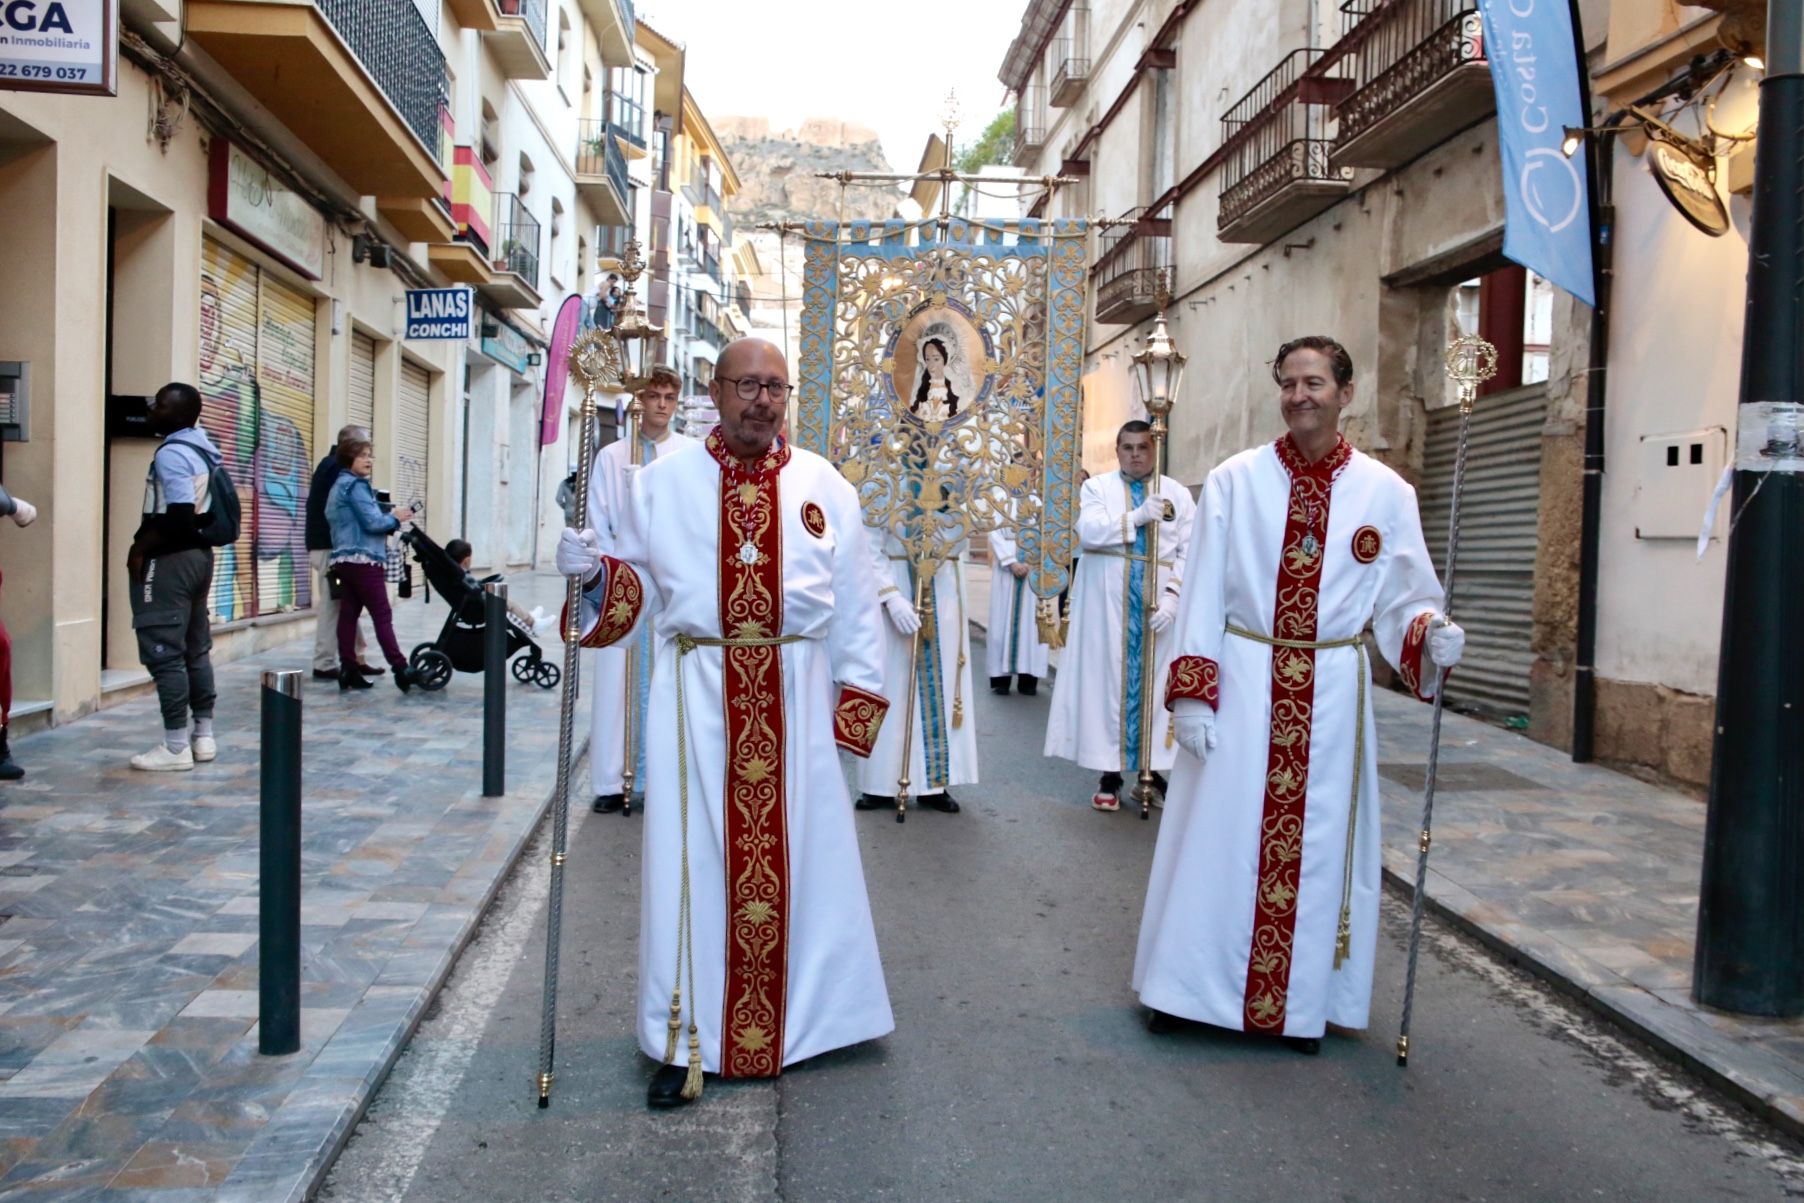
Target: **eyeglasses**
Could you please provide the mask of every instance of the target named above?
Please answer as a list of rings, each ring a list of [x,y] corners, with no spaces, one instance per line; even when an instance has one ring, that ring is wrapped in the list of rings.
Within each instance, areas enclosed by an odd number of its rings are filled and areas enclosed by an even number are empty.
[[[757,399],[761,391],[768,392],[774,402],[785,403],[794,391],[793,385],[778,380],[762,381],[749,376],[737,378],[717,377],[721,381],[734,385],[736,394],[741,401],[751,402]]]

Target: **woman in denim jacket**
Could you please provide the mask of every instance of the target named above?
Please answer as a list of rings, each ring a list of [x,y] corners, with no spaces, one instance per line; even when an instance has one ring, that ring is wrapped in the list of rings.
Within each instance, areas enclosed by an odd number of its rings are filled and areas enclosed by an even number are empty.
[[[331,569],[340,582],[341,595],[337,629],[341,668],[340,690],[371,688],[371,681],[356,669],[355,644],[359,614],[368,609],[381,648],[392,669],[396,685],[405,693],[416,682],[393,632],[385,574],[388,537],[413,515],[405,506],[384,514],[368,481],[374,468],[370,441],[356,437],[339,443],[336,456],[345,469],[333,484],[325,507],[332,538]]]

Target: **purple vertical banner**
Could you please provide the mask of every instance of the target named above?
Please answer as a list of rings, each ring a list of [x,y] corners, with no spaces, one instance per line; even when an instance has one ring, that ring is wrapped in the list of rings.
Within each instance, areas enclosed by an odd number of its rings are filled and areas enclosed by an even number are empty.
[[[549,351],[541,423],[541,446],[550,446],[558,441],[561,433],[563,401],[569,375],[569,352],[580,331],[583,301],[579,295],[570,295],[562,304],[554,323]]]

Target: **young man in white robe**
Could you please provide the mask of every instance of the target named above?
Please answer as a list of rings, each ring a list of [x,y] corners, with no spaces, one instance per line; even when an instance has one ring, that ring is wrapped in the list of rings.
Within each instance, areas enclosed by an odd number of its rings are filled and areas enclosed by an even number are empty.
[[[889,705],[881,695],[879,617],[860,507],[853,488],[823,458],[789,445],[779,436],[791,387],[782,352],[763,340],[742,339],[722,351],[709,392],[722,418],[703,444],[685,445],[637,473],[613,555],[603,555],[598,532],[566,530],[558,543],[558,570],[583,579],[582,643],[594,647],[616,645],[653,623],[656,650],[648,715],[637,1031],[641,1049],[661,1066],[647,1088],[653,1108],[677,1107],[700,1094],[704,1072],[735,1078],[772,1077],[802,1059],[881,1036],[894,1029],[838,747],[867,756]]]
[[[1285,1038],[1303,1052],[1316,1053],[1327,1023],[1356,1030],[1367,1025],[1378,922],[1381,861],[1377,742],[1363,632],[1370,622],[1379,651],[1418,698],[1431,699],[1440,671],[1458,663],[1465,635],[1442,615],[1443,595],[1424,542],[1414,490],[1391,469],[1353,449],[1338,432],[1339,417],[1354,397],[1353,362],[1339,343],[1314,335],[1285,344],[1272,365],[1287,435],[1217,465],[1205,481],[1176,628],[1177,654],[1166,695],[1185,754],[1174,772],[1152,866],[1132,981],[1155,1032],[1169,1029],[1177,1018]]]
[[[1143,765],[1153,771],[1156,786],[1162,792],[1176,753],[1168,718],[1156,712],[1172,659],[1171,626],[1177,613],[1194,505],[1188,489],[1167,475],[1151,480],[1156,462],[1150,424],[1138,420],[1125,423],[1116,436],[1119,470],[1089,478],[1081,488],[1078,523],[1079,557],[1070,594],[1070,625],[1054,690],[1043,754],[1069,760],[1102,774],[1091,805],[1099,811],[1119,811],[1124,775],[1137,776]],[[1148,575],[1148,529],[1158,525],[1158,571]],[[1143,721],[1143,707],[1154,708],[1149,721]]]
[[[1018,560],[1014,530],[1004,527],[989,533],[988,540],[992,570],[986,636],[986,658],[991,691],[1006,696],[1014,683],[1023,696],[1036,696],[1038,681],[1048,674],[1049,650],[1040,638],[1036,614],[1038,598],[1027,585],[1030,566]]]
[[[914,605],[914,571],[902,541],[894,534],[867,530],[872,550],[871,569],[884,615],[881,654],[884,667],[884,694],[897,708],[898,720],[886,724],[871,754],[859,767],[861,795],[855,806],[861,810],[894,808],[903,761],[904,724],[899,720],[909,682],[915,632],[921,631],[919,660],[914,676],[913,729],[908,741],[909,788],[919,806],[953,815],[961,809],[949,788],[978,782],[977,751],[962,541],[938,568],[924,592],[919,612]]]
[[[587,512],[587,527],[597,533],[604,554],[614,554],[625,519],[629,484],[640,468],[693,442],[670,430],[681,392],[680,378],[668,368],[657,368],[640,394],[640,466],[631,464],[631,449],[625,435],[601,448],[592,469]],[[632,800],[625,793],[625,709],[629,695],[626,677],[628,654],[626,646],[618,645],[589,652],[591,664],[586,692],[593,693],[590,763],[594,813],[631,813]],[[653,650],[650,624],[646,623],[633,643],[636,650],[634,680],[630,695],[634,700],[634,781],[642,795],[644,787],[645,716],[649,693]]]

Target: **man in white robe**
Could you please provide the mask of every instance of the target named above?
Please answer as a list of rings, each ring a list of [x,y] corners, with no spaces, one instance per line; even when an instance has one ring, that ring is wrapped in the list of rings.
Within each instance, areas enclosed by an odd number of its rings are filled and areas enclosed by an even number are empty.
[[[1048,674],[1049,650],[1040,639],[1036,615],[1037,597],[1027,585],[1030,566],[1018,560],[1013,529],[1004,527],[991,532],[988,538],[992,571],[986,637],[987,668],[992,692],[1004,696],[1015,683],[1023,696],[1036,696],[1038,680]]]
[[[827,461],[780,439],[790,376],[780,349],[762,340],[742,339],[723,350],[709,391],[722,419],[703,444],[685,446],[637,473],[614,555],[603,555],[596,531],[566,531],[559,541],[558,569],[583,578],[583,645],[616,645],[652,622],[656,648],[648,720],[637,1031],[642,1051],[662,1064],[647,1089],[651,1107],[675,1107],[699,1095],[704,1072],[730,1077],[768,1077],[804,1058],[885,1035],[893,1025],[838,747],[867,756],[888,705],[881,694],[879,617],[860,508],[854,490]],[[677,1052],[686,1032],[688,1067]]]
[[[632,465],[630,444],[624,436],[601,448],[592,469],[588,503],[588,527],[597,533],[603,554],[615,554],[626,513],[626,499],[630,481],[640,468],[694,441],[672,432],[670,426],[680,398],[681,380],[670,368],[655,368],[647,386],[639,395],[641,452],[639,466]],[[618,645],[590,652],[589,692],[593,692],[590,761],[594,813],[631,812],[632,800],[625,793],[625,709],[629,695],[626,677],[628,650]],[[643,793],[645,719],[652,661],[651,624],[645,624],[635,641],[635,671],[631,694],[634,701],[634,781]]]
[[[893,533],[880,537],[871,529],[872,571],[887,622],[881,636],[885,695],[898,709],[898,722],[886,723],[870,756],[859,767],[861,793],[858,810],[893,808],[903,762],[904,724],[899,720],[909,682],[915,632],[921,632],[908,760],[910,789],[919,806],[950,814],[961,810],[949,787],[978,782],[977,751],[962,541],[939,567],[923,592],[920,610],[914,608],[915,574],[902,541]]]
[[[1442,616],[1443,595],[1424,542],[1414,491],[1394,471],[1353,449],[1338,432],[1339,415],[1354,397],[1353,364],[1338,342],[1314,335],[1285,345],[1272,366],[1288,435],[1222,462],[1205,480],[1176,628],[1177,652],[1167,695],[1184,755],[1175,770],[1154,857],[1132,979],[1155,1031],[1167,1030],[1177,1018],[1284,1037],[1303,1052],[1317,1052],[1327,1023],[1356,1030],[1367,1024],[1378,921],[1381,862],[1377,746],[1363,631],[1371,623],[1379,650],[1418,697],[1431,698],[1441,670],[1457,663],[1465,636]]]
[[[1143,706],[1155,706],[1163,691],[1172,656],[1170,629],[1177,612],[1194,505],[1188,489],[1167,475],[1151,480],[1156,461],[1150,425],[1137,419],[1123,425],[1115,440],[1119,470],[1087,479],[1081,490],[1078,529],[1080,552],[1070,596],[1070,625],[1053,694],[1043,754],[1070,760],[1102,774],[1091,804],[1097,810],[1117,812],[1124,776],[1150,767],[1161,792],[1176,755],[1170,723],[1156,712],[1143,722]],[[1158,572],[1148,575],[1148,528],[1158,525]],[[1154,678],[1145,682],[1149,664]]]

